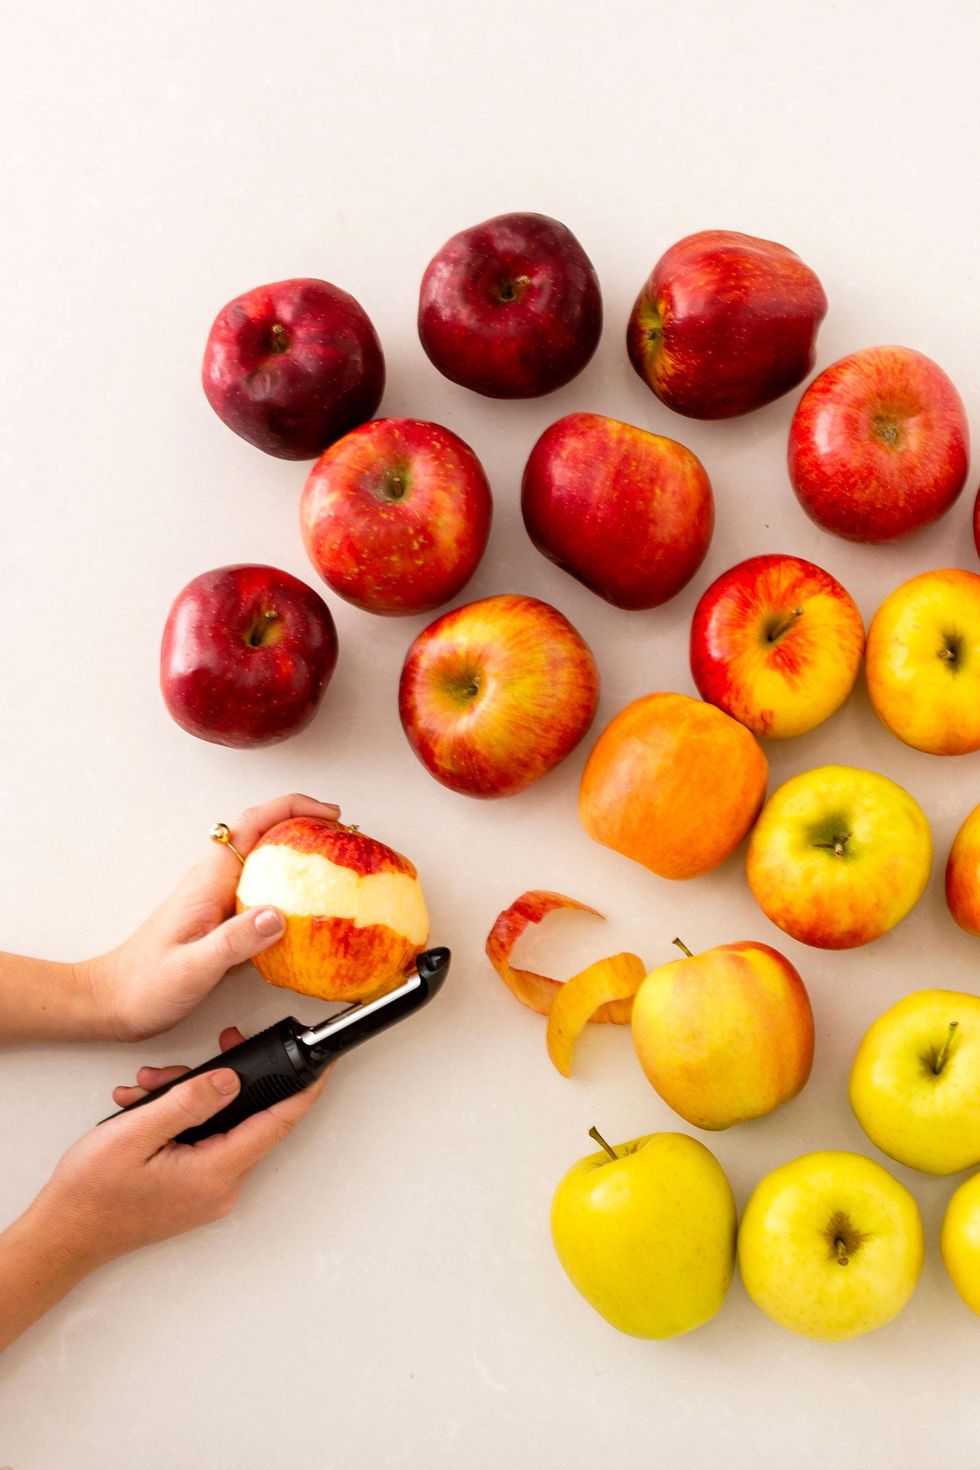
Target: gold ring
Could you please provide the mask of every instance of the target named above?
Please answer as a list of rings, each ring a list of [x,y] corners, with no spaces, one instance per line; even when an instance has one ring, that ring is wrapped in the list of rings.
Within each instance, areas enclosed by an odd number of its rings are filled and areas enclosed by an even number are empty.
[[[231,831],[227,824],[220,822],[213,824],[208,834],[210,839],[217,844],[228,848],[243,865],[245,860],[233,845]]]

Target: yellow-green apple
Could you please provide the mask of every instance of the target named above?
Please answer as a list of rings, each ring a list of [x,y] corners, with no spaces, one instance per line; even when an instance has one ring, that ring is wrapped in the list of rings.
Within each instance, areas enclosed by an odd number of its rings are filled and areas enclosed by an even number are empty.
[[[711,1319],[721,1306],[733,1275],[737,1208],[727,1178],[713,1154],[695,1139],[669,1131],[642,1137],[612,1148],[593,1128],[591,1135],[602,1144],[602,1152],[588,1155],[570,1168],[558,1185],[551,1208],[551,1233],[559,1261],[573,1284],[589,1304],[617,1330],[641,1338],[669,1338],[688,1331]]]
[[[910,535],[937,519],[953,504],[964,486],[968,466],[969,432],[963,403],[948,376],[927,356],[905,347],[883,346],[855,352],[826,368],[804,392],[791,423],[788,454],[790,478],[804,511],[822,528],[858,542],[888,542]]]
[[[945,890],[948,907],[957,924],[969,933],[980,936],[980,804],[969,813],[956,834],[949,853],[945,875]]]
[[[980,749],[980,575],[957,569],[943,569],[917,575],[894,590],[879,607],[869,628],[866,656],[867,690],[880,721],[908,746],[937,755],[959,755]]]
[[[943,1261],[957,1291],[964,1302],[975,1313],[980,1315],[980,1174],[975,1174],[958,1187],[952,1196],[946,1210],[940,1236],[940,1248]]]
[[[901,920],[918,901],[929,878],[933,845],[927,818],[909,792],[878,773],[844,766],[823,766],[789,779],[770,797],[751,835],[747,857],[747,874],[751,889],[765,915],[793,938],[821,949],[854,948],[878,938]]]
[[[799,973],[786,958],[765,944],[738,941],[679,959],[655,969],[644,979],[633,1003],[631,1022],[634,1047],[645,1075],[665,1102],[691,1124],[715,1131],[769,1112],[801,1091],[810,1074],[814,1046],[814,1022],[808,994]]]
[[[304,543],[313,565],[333,590],[362,609],[381,614],[415,614],[427,612],[457,596],[473,573],[485,549],[490,529],[493,503],[490,488],[477,456],[459,437],[439,425],[413,419],[381,419],[362,425],[329,447],[310,472],[301,498],[300,519]]]
[[[269,566],[244,564],[218,568],[195,577],[176,597],[165,624],[160,655],[160,684],[166,707],[175,721],[188,732],[210,742],[241,748],[275,743],[302,729],[312,720],[335,667],[338,649],[335,625],[329,610],[318,593],[288,573]]]
[[[385,380],[384,358],[378,336],[360,304],[346,292],[320,279],[299,278],[258,287],[232,300],[220,311],[211,328],[204,354],[202,382],[209,403],[225,424],[250,443],[272,455],[291,460],[314,458],[330,443],[373,415],[381,401]]]
[[[416,637],[404,661],[399,688],[399,713],[405,733],[418,758],[438,781],[455,791],[477,797],[500,797],[520,792],[564,760],[584,736],[593,719],[598,699],[599,679],[595,661],[586,643],[567,619],[548,603],[520,595],[497,595],[446,612]]]
[[[710,871],[729,856],[747,834],[765,798],[769,764],[754,735],[716,707],[684,695],[668,692],[651,694],[629,704],[602,731],[588,759],[580,786],[579,813],[584,830],[595,840],[669,878],[691,878]]]
[[[738,1236],[738,1260],[743,1283],[758,1307],[777,1324],[804,1336],[831,1342],[852,1338],[881,1327],[900,1312],[913,1293],[923,1262],[923,1229],[915,1199],[885,1168],[865,1156],[841,1151],[808,1153],[774,1170],[757,1185],[744,1212]]]
[[[614,605],[631,610],[652,608],[672,598],[691,578],[706,555],[714,524],[713,496],[707,474],[694,453],[675,441],[594,413],[572,413],[548,427],[535,444],[525,468],[522,487],[522,513],[531,540],[546,557]]]
[[[787,737],[807,732],[834,713],[851,693],[860,665],[865,643],[863,621],[853,598],[833,576],[811,562],[789,555],[760,555],[739,563],[721,575],[703,594],[693,616],[690,638],[690,660],[693,679],[703,698],[718,706],[760,736]]]
[[[635,371],[670,409],[698,419],[715,419],[745,413],[773,400],[799,384],[813,366],[816,336],[828,302],[816,274],[792,251],[778,243],[732,231],[708,230],[681,239],[660,258],[637,298],[627,327],[627,350]]]
[[[511,213],[495,217],[454,235],[437,253],[425,271],[420,290],[418,328],[422,346],[433,364],[450,380],[481,394],[502,399],[533,397],[550,392],[576,377],[593,355],[602,329],[602,306],[599,282],[591,262],[571,230],[556,220],[536,213]]]
[[[353,1002],[382,993],[398,982],[427,942],[430,927],[415,865],[388,846],[353,829],[316,817],[289,818],[268,830],[246,856],[238,884],[237,910],[273,905],[283,914],[287,925],[282,938],[252,961],[268,983],[327,1000]]]
[[[915,992],[895,1004],[872,1024],[859,1046],[850,1075],[849,1094],[854,1114],[874,1145],[901,1164],[932,1174],[950,1174],[980,1164],[980,996],[955,991],[934,989]]]

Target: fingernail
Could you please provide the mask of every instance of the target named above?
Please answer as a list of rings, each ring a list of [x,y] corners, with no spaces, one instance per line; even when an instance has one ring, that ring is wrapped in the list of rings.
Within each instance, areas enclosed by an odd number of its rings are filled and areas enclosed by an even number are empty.
[[[211,1072],[211,1082],[216,1091],[224,1095],[232,1094],[238,1090],[239,1082],[237,1074],[229,1067]]]
[[[285,927],[283,917],[275,908],[264,908],[257,911],[253,917],[254,928],[261,937],[271,937],[281,933]]]
[[[327,812],[331,815],[332,819],[337,819],[340,815],[340,809],[339,805],[332,803],[321,803]]]

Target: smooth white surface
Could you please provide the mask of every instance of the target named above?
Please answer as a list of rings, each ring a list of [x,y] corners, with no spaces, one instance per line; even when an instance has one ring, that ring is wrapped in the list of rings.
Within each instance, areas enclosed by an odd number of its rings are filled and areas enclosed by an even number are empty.
[[[2,946],[60,957],[83,955],[126,934],[202,849],[210,822],[287,788],[340,800],[348,817],[411,855],[423,875],[436,938],[456,950],[452,984],[431,1010],[337,1068],[321,1109],[253,1181],[228,1221],[116,1264],[92,1279],[0,1362],[0,1464],[26,1470],[316,1465],[338,1470],[630,1466],[968,1470],[980,1461],[980,1325],[958,1300],[938,1260],[938,1221],[956,1182],[896,1171],[922,1205],[929,1249],[922,1283],[903,1317],[872,1337],[828,1347],[788,1336],[757,1312],[737,1280],[719,1317],[695,1334],[658,1346],[619,1337],[578,1299],[555,1262],[546,1229],[550,1192],[596,1122],[612,1140],[680,1126],[641,1078],[626,1031],[593,1027],[566,1082],[546,1060],[543,1023],[512,1000],[481,955],[488,924],[525,886],[558,888],[604,909],[608,923],[562,918],[524,954],[561,975],[598,954],[634,947],[653,965],[678,931],[694,946],[753,936],[783,947],[809,983],[819,1027],[816,1066],[805,1094],[770,1118],[709,1139],[743,1204],[757,1178],[813,1147],[870,1149],[847,1107],[850,1056],[870,1019],[910,989],[975,986],[980,943],[955,929],[942,900],[942,864],[956,825],[980,797],[980,755],[947,761],[908,751],[877,725],[861,688],[841,714],[813,734],[770,749],[774,781],[829,759],[871,766],[909,786],[933,821],[938,857],[927,897],[896,933],[868,949],[832,956],[782,939],[753,905],[739,856],[702,881],[671,885],[587,841],[577,825],[574,796],[586,749],[524,797],[480,805],[440,789],[411,756],[395,715],[396,674],[421,620],[378,620],[331,600],[341,631],[341,663],[311,729],[276,749],[237,753],[193,741],[168,720],[155,685],[158,639],[171,597],[198,571],[235,560],[270,561],[314,582],[296,526],[304,467],[268,459],[223,428],[198,387],[199,358],[213,313],[239,290],[294,274],[323,275],[355,293],[378,325],[390,371],[382,411],[444,421],[475,447],[495,487],[496,520],[488,555],[466,595],[528,591],[561,606],[596,649],[605,682],[600,720],[654,687],[690,691],[685,635],[697,595],[730,563],[761,550],[794,550],[841,576],[869,618],[885,592],[914,572],[944,564],[979,569],[969,529],[974,484],[942,523],[903,546],[856,548],[816,530],[795,504],[783,463],[795,395],[733,423],[698,425],[665,411],[628,368],[622,334],[635,292],[661,250],[690,230],[727,226],[785,241],[819,271],[832,305],[818,344],[820,366],[857,347],[895,339],[933,355],[955,379],[980,430],[976,75],[978,11],[960,3],[515,3],[104,3],[7,5],[0,59],[4,351],[0,355],[3,632]],[[572,409],[603,411],[678,437],[702,456],[716,488],[719,527],[705,567],[672,605],[644,615],[612,610],[536,554],[519,522],[519,474],[537,433]],[[444,381],[422,355],[413,324],[418,280],[433,251],[455,230],[515,207],[551,212],[576,231],[600,271],[608,323],[596,359],[571,386],[540,402],[494,405]],[[232,981],[172,1036],[148,1045],[23,1046],[0,1052],[0,1209],[7,1220],[29,1201],[66,1145],[107,1110],[109,1089],[144,1060],[202,1059],[229,1021],[253,1030],[285,1013],[290,999],[252,975]]]

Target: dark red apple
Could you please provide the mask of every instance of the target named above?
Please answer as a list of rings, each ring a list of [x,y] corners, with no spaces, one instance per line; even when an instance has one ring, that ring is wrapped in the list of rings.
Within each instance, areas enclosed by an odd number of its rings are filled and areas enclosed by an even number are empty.
[[[357,300],[338,287],[317,279],[299,278],[259,287],[234,299],[220,311],[211,329],[204,355],[202,381],[208,401],[225,424],[249,442],[273,456],[293,460],[314,458],[329,444],[376,413],[384,389],[385,367],[381,346],[371,322]]]
[[[197,576],[179,593],[169,613],[163,635],[160,666],[161,689],[169,713],[184,730],[210,742],[240,748],[272,744],[305,727],[313,717],[336,664],[338,647],[335,625],[328,607],[315,591],[291,575],[268,565],[226,566]]]
[[[574,413],[554,422],[537,441],[526,464],[522,488],[522,511],[530,539],[543,554],[615,606],[633,610],[651,608],[671,599],[691,578],[706,555],[714,524],[713,496],[707,474],[697,457],[680,443],[593,413]]]
[[[667,406],[692,418],[717,419],[745,413],[777,398],[801,382],[814,365],[816,333],[828,307],[818,276],[792,251],[780,244],[732,231],[710,230],[688,236],[673,245],[659,260],[634,304],[627,331],[627,351],[637,373]]]
[[[423,348],[435,366],[450,380],[487,396],[506,399],[540,396],[566,384],[582,370],[595,351],[602,328],[601,294],[595,270],[575,236],[561,222],[532,212],[500,215],[453,236],[434,257],[425,271],[420,292],[418,327]]]
[[[969,433],[964,406],[954,385],[938,365],[923,354],[908,348],[889,346],[865,349],[837,361],[821,373],[802,396],[790,428],[788,458],[790,478],[804,511],[822,528],[859,542],[889,542],[908,536],[936,520],[954,503],[964,486],[968,469]]]
[[[431,610],[455,597],[472,575],[486,547],[492,516],[492,495],[477,455],[458,437],[438,424],[409,419],[381,419],[362,425],[327,449],[309,474],[301,500],[300,520],[304,542],[313,565],[333,590],[362,609],[380,614],[417,614]]]

